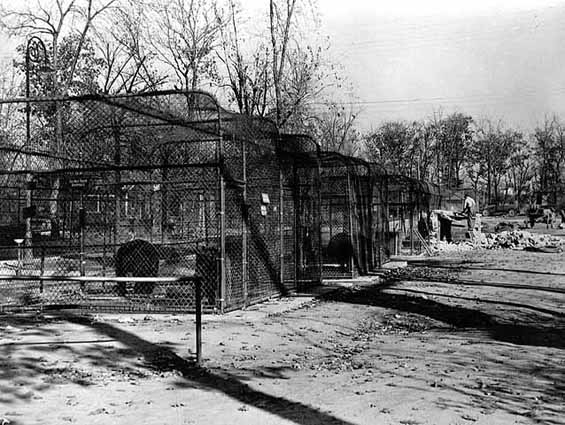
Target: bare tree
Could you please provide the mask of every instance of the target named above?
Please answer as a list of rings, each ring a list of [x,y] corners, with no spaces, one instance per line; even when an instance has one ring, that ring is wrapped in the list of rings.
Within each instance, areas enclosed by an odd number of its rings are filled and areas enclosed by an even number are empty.
[[[316,42],[310,39],[312,34],[317,33],[315,19],[310,19],[318,14],[310,2],[293,0],[269,0],[269,32],[271,43],[271,65],[273,100],[272,116],[279,127],[289,131],[297,131],[305,125],[304,119],[310,116],[311,112],[309,103],[317,99],[320,94],[331,84],[326,82],[332,80],[322,65],[322,55],[324,48]],[[309,34],[303,33],[299,28],[309,28]]]
[[[143,1],[128,0],[122,7],[116,9],[104,27],[96,31],[96,39],[98,52],[102,62],[103,72],[100,84],[102,92],[108,94],[142,92],[157,89],[164,84],[167,78],[158,68],[155,63],[157,55],[153,51],[149,42],[151,27],[147,23],[149,19],[148,7]]]
[[[322,47],[314,48],[310,46],[302,47],[299,42],[293,40],[292,53],[288,61],[288,70],[282,81],[282,97],[276,110],[279,111],[278,118],[279,126],[286,131],[299,132],[304,130],[308,118],[312,113],[313,106],[321,96],[323,92],[338,80],[331,77],[321,65],[322,59]]]
[[[219,84],[229,89],[231,102],[235,103],[239,112],[248,115],[266,116],[269,99],[268,94],[270,86],[269,69],[269,50],[261,40],[250,47],[248,42],[246,46],[242,46],[240,12],[234,0],[229,0],[229,11],[226,17],[225,25],[221,26],[222,49],[217,51],[217,56],[227,75],[227,84]],[[244,51],[246,47],[249,52]]]
[[[531,145],[524,137],[521,133],[516,132],[515,134],[516,138],[509,161],[508,175],[509,180],[513,187],[517,202],[520,203],[534,176],[535,170],[534,152]]]
[[[542,125],[537,127],[534,131],[533,135],[535,143],[535,152],[538,163],[537,170],[539,185],[539,190],[542,194],[547,195],[552,194],[555,199],[559,190],[561,190],[563,169],[565,168],[565,129],[556,116],[551,117],[546,117]]]
[[[433,130],[429,124],[430,123],[423,122],[415,122],[412,124],[413,128],[413,136],[414,138],[413,145],[415,161],[415,178],[423,180],[430,180],[432,175],[432,167],[434,156],[434,145]]]
[[[81,54],[90,32],[96,19],[115,5],[118,0],[108,0],[101,2],[93,0],[71,0],[67,1],[61,0],[48,1],[40,0],[32,6],[28,4],[26,8],[18,10],[1,9],[2,24],[12,35],[27,36],[34,34],[43,34],[48,40],[52,48],[51,62],[50,64],[54,71],[56,84],[52,87],[52,94],[67,94],[68,90],[72,83]],[[75,32],[78,36],[74,53],[63,78],[59,66],[59,41],[64,34]]]
[[[269,0],[269,14],[270,30],[272,53],[272,69],[275,104],[275,113],[276,123],[280,124],[282,120],[283,110],[283,95],[282,90],[284,73],[288,60],[288,48],[297,0],[286,0],[279,2],[275,0]]]
[[[176,76],[175,88],[183,89],[196,90],[204,79],[217,79],[216,74],[214,52],[218,47],[221,30],[223,23],[216,1],[198,0],[162,0],[156,4],[154,15],[156,25],[153,40],[153,46],[158,55],[159,60],[169,68]]]
[[[415,166],[413,152],[413,144],[414,138],[413,127],[406,122],[398,121],[392,121],[384,123],[371,133],[364,138],[368,156],[370,160],[384,165],[387,169],[396,174],[411,176]]]
[[[35,3],[26,5],[20,9],[9,9],[3,8],[0,12],[0,20],[3,27],[12,35],[28,37],[33,34],[39,34],[46,38],[52,49],[50,64],[53,70],[51,95],[67,95],[74,80],[79,61],[91,30],[95,21],[115,4],[118,0],[55,0],[51,1],[39,0]],[[50,149],[55,158],[67,153],[64,144],[61,109],[56,102],[54,120],[55,136]],[[76,35],[76,44],[69,57],[68,68],[64,70],[60,67],[59,55],[60,41],[65,34]],[[50,212],[53,229],[58,229],[57,216],[57,200],[61,181],[57,177],[53,182],[51,194]],[[31,244],[31,234],[29,218],[26,223],[26,245]],[[27,193],[27,204],[31,203],[31,193]],[[30,174],[27,179],[32,179]]]
[[[22,121],[22,115],[17,113],[18,105],[14,103],[2,103],[0,106],[0,146],[5,147],[11,150],[14,149],[14,154],[9,156],[3,155],[0,161],[0,166],[8,170],[13,169],[19,156],[17,153],[19,149],[23,145],[25,138],[22,130],[26,127]],[[21,85],[20,79],[14,67],[6,61],[0,62],[0,98],[6,99],[18,97],[19,93],[19,88]],[[8,180],[8,175],[1,177],[5,185]]]
[[[454,113],[444,117],[440,115],[434,117],[433,128],[435,141],[434,146],[436,154],[436,166],[438,170],[438,183],[446,185],[450,187],[458,187],[462,181],[462,174],[463,166],[468,157],[468,152],[471,144],[472,136],[472,128],[471,130],[472,117],[459,113]]]
[[[486,187],[487,203],[493,202],[497,203],[500,201],[501,193],[500,189],[509,169],[511,156],[521,136],[519,133],[509,129],[505,129],[501,121],[494,122],[487,119],[479,123],[475,135],[469,154],[469,161],[478,165],[479,174],[486,177]]]
[[[348,155],[359,155],[361,148],[361,138],[354,125],[357,117],[358,112],[337,103],[329,103],[326,110],[313,116],[314,125],[310,129],[320,143],[322,150],[339,152]]]

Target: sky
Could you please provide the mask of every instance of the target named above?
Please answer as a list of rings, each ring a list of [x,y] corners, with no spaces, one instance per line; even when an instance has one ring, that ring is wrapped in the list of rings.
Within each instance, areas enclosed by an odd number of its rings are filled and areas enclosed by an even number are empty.
[[[553,113],[565,118],[565,0],[450,0],[397,0],[391,1],[319,0],[318,5],[322,15],[323,31],[331,37],[330,57],[342,67],[354,90],[344,99],[346,106],[358,112],[358,126],[367,131],[385,120],[416,120],[428,118],[436,111],[466,113],[477,119],[488,118],[504,121],[507,125],[529,131]]]

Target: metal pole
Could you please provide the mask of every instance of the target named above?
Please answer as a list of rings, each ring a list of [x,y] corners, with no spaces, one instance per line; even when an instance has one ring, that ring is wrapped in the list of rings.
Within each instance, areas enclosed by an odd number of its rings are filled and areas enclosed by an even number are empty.
[[[347,196],[346,200],[347,204],[348,226],[349,236],[349,241],[354,252],[354,248],[353,230],[353,208],[352,191],[352,187],[350,177],[350,168],[348,165],[346,169],[347,175]],[[355,277],[354,263],[354,259],[355,251],[351,257],[350,256],[349,263],[351,277]]]
[[[197,276],[195,279],[195,297],[196,307],[195,305],[196,313],[196,364],[200,367],[202,360],[202,283],[201,278]]]
[[[220,290],[220,310],[223,314],[225,308],[227,292],[226,289],[226,237],[225,214],[226,203],[225,200],[224,158],[223,141],[223,135],[221,129],[221,115],[218,113],[219,136],[216,145],[216,158],[219,165],[217,166],[218,174],[219,196],[220,207],[219,216],[220,245],[219,254]],[[217,204],[215,204],[215,208],[217,209]]]
[[[223,168],[220,164],[220,177],[219,181],[220,189],[220,250],[220,286],[221,290],[220,301],[220,309],[222,313],[225,307],[227,291],[226,290],[226,263],[225,259],[226,253],[226,234],[225,219],[225,183],[223,173]]]
[[[414,218],[414,205],[411,205],[410,216],[410,255],[413,255],[414,251],[414,228],[413,224]]]
[[[41,255],[40,272],[40,276],[42,276],[44,275],[45,265],[45,246],[41,246]],[[40,281],[40,293],[42,293],[44,292],[44,288],[43,281]]]
[[[17,245],[17,255],[18,259],[17,260],[17,265],[16,274],[18,277],[21,273],[22,259],[22,254],[21,250],[22,248],[21,246],[22,242],[25,242],[21,239],[16,239],[14,240]]]
[[[304,252],[305,248],[304,243],[299,243],[299,234],[301,242],[306,239],[302,232],[310,231],[310,237],[312,237],[312,230],[310,227],[307,231],[300,218],[303,217],[304,204],[303,200],[300,196],[300,189],[298,185],[298,175],[296,161],[293,161],[293,189],[292,187],[294,207],[293,210],[294,214],[293,221],[293,235],[294,257],[294,271],[293,275],[294,285],[297,290],[302,290],[300,280],[304,279],[305,274],[304,259]]]
[[[40,38],[36,36],[32,36],[27,41],[25,55],[25,76],[26,114],[26,149],[29,148],[31,140],[31,126],[30,122],[31,116],[31,107],[29,99],[31,94],[30,85],[30,66],[31,62],[37,63],[42,62],[47,63],[47,52],[44,44]],[[32,188],[31,184],[34,177],[29,172],[26,176],[26,206],[28,209],[25,221],[26,227],[25,232],[24,245],[26,248],[24,255],[27,259],[33,258],[32,243],[31,214],[32,198]],[[25,157],[25,166],[27,172],[31,167],[29,160],[29,155],[24,153]]]
[[[323,269],[322,246],[322,177],[322,171],[321,156],[320,151],[318,146],[316,159],[317,165],[317,178],[316,176],[317,184],[317,207],[315,211],[316,213],[316,226],[318,248],[317,251],[318,273],[318,283],[322,284],[323,276]],[[331,214],[330,216],[330,224],[331,222]],[[330,228],[331,230],[331,223]]]
[[[26,110],[26,141],[25,145],[26,149],[29,149],[31,138],[31,129],[30,125],[31,107],[29,100],[30,94],[30,46],[35,38],[33,37],[27,40],[25,56],[25,80]],[[31,252],[32,238],[31,221],[30,210],[32,203],[32,195],[31,186],[32,176],[30,172],[26,176],[26,209],[27,213],[25,219],[25,230],[24,245],[26,248],[25,255],[28,259],[28,251]],[[30,166],[28,154],[24,153],[25,157],[25,166],[27,171],[29,171]]]
[[[80,237],[80,251],[79,255],[80,261],[80,275],[83,276],[85,275],[85,236],[84,232],[86,216],[86,212],[84,208],[83,199],[83,193],[81,190],[80,201],[79,215]]]
[[[246,144],[243,140],[241,141],[242,157],[243,196],[242,203],[243,201],[242,209],[242,271],[244,306],[247,306],[248,300],[248,257],[247,259],[248,241],[247,226],[248,222],[247,205],[247,169]]]
[[[279,157],[279,237],[280,261],[279,265],[280,269],[279,272],[279,276],[281,288],[284,288],[284,228],[283,230],[284,224],[283,208],[284,202],[283,177],[283,174],[281,160]]]

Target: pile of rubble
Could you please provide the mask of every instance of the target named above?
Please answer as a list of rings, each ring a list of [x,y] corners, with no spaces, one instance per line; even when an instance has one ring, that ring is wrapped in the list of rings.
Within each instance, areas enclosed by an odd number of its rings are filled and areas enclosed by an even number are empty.
[[[524,230],[510,230],[497,233],[475,233],[473,240],[469,240],[457,242],[451,242],[439,241],[433,237],[429,242],[430,251],[434,254],[464,252],[476,249],[507,249],[526,250],[550,252],[562,252],[565,245],[565,241],[561,238],[545,234],[537,234]]]
[[[453,242],[439,241],[436,239],[430,239],[430,248],[432,252],[437,253],[444,253],[463,252],[472,250],[476,248],[476,244],[469,241],[457,242]]]
[[[564,244],[562,239],[550,235],[536,234],[523,230],[512,230],[510,231],[503,231],[499,233],[492,233],[482,234],[477,238],[476,243],[479,247],[490,249],[506,248],[507,249],[539,249],[546,248],[550,249],[561,250],[562,245]]]

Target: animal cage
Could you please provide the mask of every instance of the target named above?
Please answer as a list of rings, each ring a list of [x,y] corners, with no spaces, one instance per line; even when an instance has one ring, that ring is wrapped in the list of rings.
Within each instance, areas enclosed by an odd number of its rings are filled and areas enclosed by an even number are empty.
[[[325,278],[349,278],[378,269],[388,258],[387,251],[380,248],[386,237],[384,233],[387,227],[386,174],[385,170],[377,165],[355,158],[331,152],[323,152],[321,156],[321,222],[320,226],[322,255],[322,273]]]
[[[388,250],[395,255],[403,253],[413,254],[423,252],[426,248],[432,230],[431,219],[431,211],[440,207],[441,193],[438,186],[430,183],[405,176],[388,174],[387,179],[387,194],[389,218],[388,223]]]
[[[1,224],[4,230],[0,250],[0,275],[20,277],[18,281],[3,280],[0,284],[0,306],[43,305],[68,305],[108,310],[185,311],[194,308],[194,287],[157,278],[200,275],[203,283],[203,302],[206,309],[225,311],[320,281],[316,227],[318,214],[317,187],[318,183],[317,146],[311,139],[280,135],[271,121],[247,117],[223,110],[212,96],[201,92],[166,91],[128,96],[88,96],[68,98],[3,100],[5,125],[14,129],[2,142]],[[128,283],[112,281],[115,276],[146,278]],[[71,275],[85,278],[79,281],[64,280]],[[44,282],[38,277],[62,277]],[[311,239],[307,249],[303,239]]]
[[[202,283],[202,301],[207,311],[225,311],[238,308],[275,296],[288,294],[319,283],[323,277],[351,277],[377,270],[389,259],[390,220],[396,220],[397,214],[413,214],[430,200],[422,198],[422,185],[400,186],[379,165],[335,153],[320,152],[319,145],[309,136],[282,134],[270,120],[237,114],[223,109],[211,95],[203,92],[164,91],[132,95],[18,99],[0,101],[0,118],[5,129],[0,145],[2,167],[0,174],[0,309],[34,306],[65,306],[114,311],[191,311],[195,306],[194,276]],[[395,202],[396,196],[410,196],[410,200]]]

